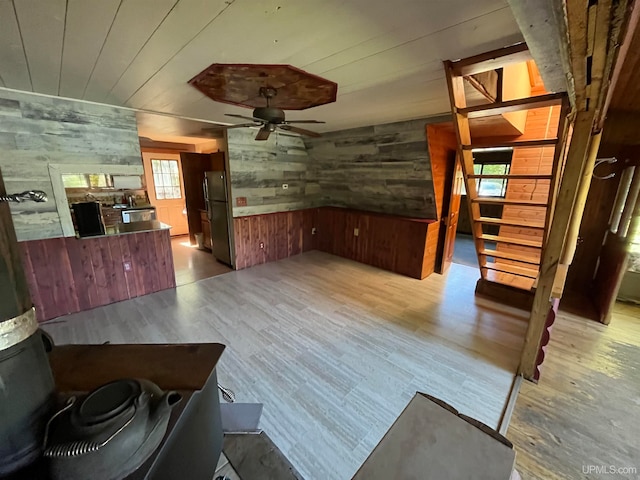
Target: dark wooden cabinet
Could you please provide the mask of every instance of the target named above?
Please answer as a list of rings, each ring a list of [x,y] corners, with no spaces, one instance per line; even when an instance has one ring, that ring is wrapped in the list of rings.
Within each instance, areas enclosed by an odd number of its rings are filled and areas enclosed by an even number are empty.
[[[200,213],[201,226],[203,237],[203,243],[206,248],[212,249],[212,243],[210,226],[210,222],[208,218],[206,210],[205,211],[201,210]]]
[[[200,214],[200,210],[206,209],[203,187],[204,175],[206,171],[226,171],[225,166],[225,159],[223,151],[209,154],[182,152],[180,153],[186,206],[190,240],[193,245],[195,242],[195,233],[201,233],[205,234]],[[210,233],[207,228],[206,233]]]

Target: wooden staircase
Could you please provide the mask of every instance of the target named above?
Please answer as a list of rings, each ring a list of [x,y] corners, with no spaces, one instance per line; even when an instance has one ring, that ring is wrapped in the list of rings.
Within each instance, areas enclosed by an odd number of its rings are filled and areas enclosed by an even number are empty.
[[[526,61],[527,47],[521,44],[463,60],[444,62],[455,128],[472,223],[472,230],[482,279],[529,291],[533,289],[539,273],[540,261],[549,230],[563,168],[564,150],[568,128],[569,101],[565,93],[542,94],[524,98],[503,101],[500,94],[497,101],[468,107],[464,89],[465,78],[469,73],[492,69],[498,70],[509,64]],[[535,138],[525,130],[523,135],[511,138],[499,137],[473,138],[470,123],[474,119],[533,109],[541,115],[548,113],[550,120],[553,112],[558,116],[557,128],[549,122],[542,138]],[[522,158],[532,157],[531,168],[516,168],[513,159],[510,171],[504,174],[474,174],[473,149],[512,148],[514,158],[519,151]],[[505,197],[478,196],[479,183],[485,179],[505,179],[507,183]],[[485,213],[485,205],[502,206],[502,213],[498,216],[491,216]],[[550,158],[541,169],[543,155]]]

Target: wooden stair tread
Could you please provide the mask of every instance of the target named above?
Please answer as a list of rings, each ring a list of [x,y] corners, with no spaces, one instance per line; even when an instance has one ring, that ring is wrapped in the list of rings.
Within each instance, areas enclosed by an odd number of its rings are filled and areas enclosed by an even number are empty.
[[[479,223],[499,225],[513,226],[517,227],[539,229],[544,229],[544,224],[537,223],[533,222],[529,222],[525,220],[507,220],[499,218],[485,217],[481,217],[473,220]]]
[[[482,148],[528,148],[550,146],[555,146],[557,142],[557,138],[551,138],[549,139],[542,139],[506,142],[496,142],[494,143],[489,140],[482,142],[473,142],[470,144],[463,144],[462,147],[465,150],[470,150]]]
[[[564,93],[553,93],[543,95],[487,104],[483,104],[464,108],[458,108],[457,112],[470,118],[477,118],[486,116],[497,115],[511,112],[537,108],[541,108],[561,104],[562,100],[566,94]]]
[[[510,260],[539,266],[540,262],[539,258],[535,258],[530,256],[509,252],[499,251],[501,250],[484,249],[480,250],[479,254],[495,258],[501,258],[506,260]]]
[[[542,240],[532,240],[520,239],[502,236],[498,235],[484,234],[479,237],[485,241],[489,241],[499,243],[506,243],[510,244],[534,248],[542,248]]]
[[[470,174],[467,178],[478,179],[547,179],[549,180],[553,178],[551,174]]]
[[[531,278],[488,269],[483,269],[484,279],[490,282],[510,287],[519,289],[532,294],[536,291],[533,286],[535,279]]]
[[[480,267],[483,268],[508,273],[520,276],[534,279],[537,278],[539,272],[538,269],[532,268],[528,268],[509,264],[490,262],[486,262],[484,266]]]
[[[470,200],[475,203],[488,204],[513,205],[531,206],[546,207],[548,202],[543,202],[532,200],[521,200],[509,199],[498,197],[475,197]]]

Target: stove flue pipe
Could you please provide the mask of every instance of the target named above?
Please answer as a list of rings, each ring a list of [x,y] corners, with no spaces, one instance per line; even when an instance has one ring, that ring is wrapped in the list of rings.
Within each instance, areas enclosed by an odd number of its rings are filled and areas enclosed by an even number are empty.
[[[23,268],[21,257],[8,203],[0,200],[0,440],[0,477],[18,470],[40,457],[45,423],[49,417],[54,397],[54,384],[46,350],[48,344],[38,326]],[[20,201],[27,200],[42,201],[42,195],[34,192],[20,193]],[[0,170],[0,199],[14,201],[6,192],[2,175]],[[34,198],[28,198],[30,193],[34,193]]]

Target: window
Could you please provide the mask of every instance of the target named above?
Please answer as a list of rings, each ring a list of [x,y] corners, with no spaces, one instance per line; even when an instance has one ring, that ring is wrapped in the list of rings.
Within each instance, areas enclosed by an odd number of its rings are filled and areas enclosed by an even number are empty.
[[[65,188],[109,188],[113,187],[113,183],[111,175],[107,174],[62,174],[63,183]]]
[[[178,199],[182,198],[178,165],[178,160],[152,159],[151,164],[156,198],[159,200],[172,199]]]
[[[499,151],[484,151],[480,152],[474,151],[474,174],[479,175],[505,175],[509,174],[511,163],[512,150]],[[504,178],[481,178],[476,180],[476,185],[479,196],[504,198],[506,193],[508,179]]]

